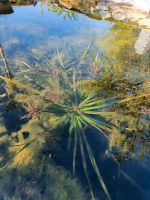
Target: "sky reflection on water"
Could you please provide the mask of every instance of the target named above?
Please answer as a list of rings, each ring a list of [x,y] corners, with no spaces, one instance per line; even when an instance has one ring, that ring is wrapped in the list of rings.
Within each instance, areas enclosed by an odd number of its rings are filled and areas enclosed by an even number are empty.
[[[111,22],[99,21],[93,19],[89,19],[83,15],[79,14],[77,20],[72,19],[71,21],[69,18],[64,19],[65,14],[59,15],[56,13],[50,12],[50,14],[45,6],[43,12],[39,3],[36,7],[30,6],[17,7],[13,7],[15,13],[10,15],[5,16],[1,16],[0,21],[1,26],[0,27],[1,39],[0,41],[4,47],[6,52],[11,60],[26,58],[27,55],[34,54],[45,55],[52,51],[55,51],[57,47],[64,51],[68,54],[77,53],[83,51],[85,47],[89,45],[93,40],[97,40],[99,36],[107,33],[112,24]]]

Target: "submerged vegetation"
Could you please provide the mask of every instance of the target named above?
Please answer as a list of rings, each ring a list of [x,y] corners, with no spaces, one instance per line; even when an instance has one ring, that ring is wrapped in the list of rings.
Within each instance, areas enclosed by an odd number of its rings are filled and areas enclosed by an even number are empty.
[[[150,52],[142,47],[144,54],[140,55],[135,52],[135,45],[141,31],[136,24],[128,22],[109,21],[101,20],[99,9],[95,10],[98,1],[66,0],[43,0],[39,2],[35,0],[11,0],[10,4],[0,6],[2,15],[14,12],[14,16],[3,17],[1,23],[1,40],[6,52],[0,45],[0,200],[72,200],[115,200],[128,199],[145,200],[149,194],[149,187],[150,129]],[[16,5],[23,5],[21,11]],[[78,12],[85,13],[81,16]],[[89,20],[85,15],[90,16]],[[91,41],[87,49],[88,42]]]
[[[4,65],[0,79],[2,85],[1,89],[1,106],[8,112],[13,113],[19,117],[19,126],[14,129],[6,126],[5,117],[0,126],[0,136],[1,144],[0,149],[4,149],[0,158],[0,170],[10,174],[9,179],[15,183],[10,190],[5,192],[8,196],[3,196],[4,199],[9,199],[11,195],[18,199],[26,198],[33,199],[41,199],[40,195],[44,195],[43,199],[47,199],[47,196],[52,196],[54,200],[81,199],[88,198],[82,193],[80,188],[76,186],[76,182],[69,179],[65,179],[65,174],[58,182],[59,171],[53,169],[55,164],[61,160],[66,154],[72,166],[73,176],[79,168],[83,168],[88,183],[90,194],[92,199],[96,199],[92,182],[88,169],[92,168],[108,200],[110,200],[111,196],[106,185],[100,170],[100,164],[90,143],[90,138],[89,131],[93,134],[98,131],[107,141],[108,147],[108,151],[105,156],[110,156],[118,163],[123,160],[132,158],[133,156],[146,157],[150,149],[149,121],[150,79],[149,74],[142,74],[138,82],[133,73],[127,73],[127,68],[121,65],[112,65],[105,59],[97,54],[89,63],[89,69],[86,65],[86,71],[82,68],[85,60],[90,53],[89,46],[84,52],[79,64],[69,63],[64,62],[60,52],[57,49],[57,59],[55,63],[44,60],[45,65],[30,65],[24,62],[20,61],[21,67],[13,76],[11,73],[1,46],[1,55]],[[0,188],[0,193],[3,193],[3,188],[7,188],[8,180],[6,180]],[[16,170],[19,170],[20,177],[15,176]],[[34,177],[29,176],[29,172]],[[33,190],[28,190],[30,186]],[[8,156],[5,158],[6,151]],[[38,183],[41,179],[41,184]],[[35,169],[35,171],[29,169]]]
[[[3,199],[14,199],[18,200],[27,199],[35,200],[33,199],[41,200],[39,199],[48,200],[50,196],[51,200],[58,200],[58,199],[62,200],[71,199],[75,200],[77,199],[82,200],[86,200],[86,196],[82,189],[81,188],[80,184],[75,180],[71,178],[71,176],[63,169],[59,167],[57,167],[49,160],[42,156],[40,161],[38,154],[38,161],[34,162],[34,164],[32,163],[29,164],[31,165],[14,168],[8,169],[7,172],[5,171],[1,174],[0,175],[1,181],[2,183],[0,189],[0,194],[2,195]]]

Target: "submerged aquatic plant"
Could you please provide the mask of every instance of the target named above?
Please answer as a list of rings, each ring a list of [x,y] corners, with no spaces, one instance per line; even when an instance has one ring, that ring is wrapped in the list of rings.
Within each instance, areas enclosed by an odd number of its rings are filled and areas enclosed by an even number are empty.
[[[39,108],[35,106],[33,102],[31,101],[29,102],[25,105],[24,103],[24,108],[27,112],[27,115],[23,116],[23,118],[25,118],[29,119],[33,117],[38,117],[39,116],[41,112]]]
[[[52,200],[65,200],[69,199],[76,200],[86,200],[87,197],[83,190],[82,186],[80,184],[77,180],[72,178],[70,174],[64,169],[60,167],[55,166],[49,159],[42,155],[38,155],[38,159],[33,163],[29,165],[25,166],[17,167],[12,167],[8,169],[3,171],[0,175],[0,193],[4,200],[13,199],[20,200],[24,200],[28,199],[33,200],[49,200],[49,198]]]
[[[0,76],[3,81],[5,81],[6,85],[13,84],[13,89],[12,91],[14,95],[15,101],[19,103],[25,109],[27,114],[25,116],[28,118],[34,118],[38,116],[38,119],[42,125],[42,126],[48,128],[51,132],[56,126],[50,127],[49,120],[55,116],[57,117],[56,124],[59,125],[68,127],[68,149],[70,149],[73,141],[73,159],[72,163],[73,167],[73,173],[75,173],[76,166],[77,150],[79,146],[80,153],[82,160],[83,167],[89,186],[92,199],[95,199],[90,178],[88,172],[87,157],[90,162],[99,181],[108,199],[110,200],[111,198],[98,167],[98,165],[94,156],[91,148],[85,131],[87,127],[91,127],[96,129],[102,134],[109,140],[109,133],[115,136],[120,134],[117,128],[109,122],[109,117],[115,117],[119,115],[115,111],[111,111],[110,108],[114,106],[114,104],[119,104],[119,105],[134,101],[142,98],[149,97],[150,95],[149,93],[139,94],[136,96],[124,98],[123,100],[116,98],[108,98],[99,97],[92,91],[85,95],[79,83],[85,81],[80,79],[82,74],[78,71],[80,64],[73,70],[65,66],[58,51],[58,56],[59,64],[58,68],[48,68],[48,74],[46,69],[42,69],[41,75],[45,77],[45,82],[40,88],[37,80],[41,80],[40,74],[36,81],[35,88],[34,88],[28,83],[24,83],[20,80],[20,76],[14,78],[4,77]],[[28,68],[28,70],[24,72],[28,75],[28,79],[33,79],[32,83],[34,83],[34,74],[37,70],[33,70],[32,66],[24,63]],[[94,68],[94,72],[96,76],[101,72]],[[82,59],[86,57],[87,49],[83,55]],[[120,137],[123,142],[124,137]],[[45,122],[45,115],[47,119]],[[107,83],[110,81],[106,81]]]
[[[99,170],[99,169],[85,134],[84,130],[85,126],[90,126],[95,128],[106,136],[105,132],[111,132],[111,129],[108,125],[105,120],[100,119],[101,115],[101,111],[108,106],[108,102],[104,99],[98,99],[92,94],[87,97],[88,98],[83,98],[82,95],[77,87],[76,73],[66,69],[62,64],[62,61],[60,55],[58,55],[60,63],[59,73],[54,75],[54,68],[48,80],[47,85],[45,89],[37,92],[35,96],[33,95],[32,90],[34,91],[35,89],[28,85],[14,78],[10,80],[9,78],[4,77],[0,77],[2,79],[7,83],[5,84],[13,83],[15,89],[14,92],[16,101],[22,104],[22,107],[26,110],[27,114],[25,115],[29,118],[39,116],[39,121],[41,117],[41,121],[43,115],[52,113],[59,116],[59,124],[69,125],[69,135],[68,146],[71,146],[71,141],[74,140],[73,155],[73,171],[75,174],[75,165],[76,161],[77,147],[79,146],[82,159],[83,166],[85,173],[90,189],[92,199],[94,199],[94,195],[87,167],[87,159],[85,153],[85,147],[94,170],[104,191],[106,195],[109,200],[111,199]],[[27,101],[25,107],[24,99],[19,100],[19,96],[22,92],[28,96],[32,99],[39,99],[40,105],[35,106],[31,101]],[[62,91],[61,92],[57,98],[58,91]],[[49,87],[49,91],[47,91]]]

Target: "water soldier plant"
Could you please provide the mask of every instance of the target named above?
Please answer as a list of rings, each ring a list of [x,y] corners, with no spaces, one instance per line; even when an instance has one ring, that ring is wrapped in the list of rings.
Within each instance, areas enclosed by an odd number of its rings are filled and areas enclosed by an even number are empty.
[[[21,104],[24,109],[26,109],[27,115],[23,116],[28,118],[33,117],[38,117],[41,121],[45,114],[49,114],[49,118],[52,113],[59,116],[59,124],[69,125],[68,150],[72,140],[74,142],[73,149],[73,173],[75,173],[75,166],[76,161],[77,147],[79,146],[81,154],[83,166],[88,183],[90,188],[90,192],[93,200],[94,199],[94,195],[91,184],[90,178],[88,174],[87,164],[85,152],[84,146],[85,147],[92,165],[102,187],[108,199],[111,199],[104,182],[89,144],[85,134],[84,130],[87,126],[91,126],[99,130],[103,134],[107,137],[104,131],[111,132],[113,131],[106,122],[100,119],[101,114],[101,110],[105,108],[110,104],[104,99],[97,99],[94,94],[90,94],[87,98],[83,98],[80,92],[77,88],[77,82],[76,78],[77,76],[76,72],[68,70],[63,66],[61,59],[59,54],[60,65],[60,69],[52,69],[49,78],[47,85],[45,90],[40,91],[35,89],[30,86],[26,85],[19,81],[15,79],[11,79],[7,77],[0,77],[0,78],[6,82],[6,85],[11,85],[14,89],[15,98],[18,103]],[[33,103],[35,98],[39,98],[40,105],[36,106]],[[28,98],[33,99],[28,102]],[[31,67],[30,73],[33,72]],[[30,97],[28,96],[30,92]]]
[[[74,175],[76,170],[76,163],[77,153],[80,152],[83,167],[90,191],[91,197],[94,200],[95,198],[90,177],[88,173],[88,167],[87,160],[89,160],[92,166],[102,188],[106,195],[107,199],[112,199],[105,184],[92,150],[87,137],[86,130],[88,127],[97,130],[106,137],[109,144],[109,137],[112,135],[120,135],[119,129],[116,125],[111,123],[108,116],[121,116],[116,112],[110,110],[114,105],[118,104],[118,105],[133,101],[145,97],[149,97],[150,93],[143,94],[133,97],[129,97],[121,99],[118,97],[108,98],[100,97],[93,91],[86,94],[80,86],[81,78],[84,83],[81,75],[80,66],[87,54],[88,48],[84,53],[80,62],[75,68],[69,66],[71,65],[65,65],[60,55],[59,51],[57,51],[59,63],[57,67],[51,64],[44,68],[40,66],[36,68],[24,62],[21,62],[24,68],[23,70],[19,70],[15,77],[0,76],[0,79],[4,81],[6,90],[6,92],[11,85],[11,90],[15,101],[20,108],[26,111],[26,114],[21,117],[28,120],[32,119],[36,119],[38,123],[42,124],[42,127],[48,131],[48,135],[58,127],[66,127],[68,135],[68,150],[73,152],[72,166]],[[34,141],[33,139],[23,146],[18,153],[20,153],[26,146],[33,144],[32,142],[36,141],[38,135],[34,135]],[[37,75],[38,70],[40,70],[40,74]],[[7,163],[2,169],[8,165]]]

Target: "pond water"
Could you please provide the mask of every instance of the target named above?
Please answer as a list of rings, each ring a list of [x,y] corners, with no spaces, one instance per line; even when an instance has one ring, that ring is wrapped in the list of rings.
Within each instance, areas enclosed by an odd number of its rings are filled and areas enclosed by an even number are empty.
[[[13,6],[14,14],[5,16],[1,16],[1,25],[0,29],[1,33],[1,42],[4,47],[6,52],[13,60],[27,58],[36,55],[42,56],[53,53],[59,47],[63,52],[65,48],[66,54],[73,54],[78,55],[87,46],[90,41],[97,40],[99,36],[103,35],[107,33],[109,28],[113,25],[111,22],[107,22],[103,21],[100,24],[97,20],[88,19],[83,15],[74,14],[70,20],[67,14],[68,12],[60,14],[58,9],[58,13],[52,11],[48,12],[48,7],[47,9],[45,5],[42,9],[40,4],[33,6],[27,6],[23,7]]]
[[[94,195],[96,200],[105,200],[109,196],[103,187],[99,187],[99,182],[91,163],[90,156],[87,160],[88,172],[91,184],[87,180],[85,174],[86,174],[84,157],[82,153],[81,140],[79,136],[79,148],[76,165],[77,171],[76,175],[72,175],[72,153],[68,153],[67,144],[68,122],[65,127],[61,125],[54,127],[58,118],[62,117],[62,111],[57,103],[61,98],[66,100],[66,93],[74,87],[67,86],[63,87],[65,80],[58,86],[56,79],[60,69],[55,69],[56,65],[67,65],[71,63],[71,69],[79,68],[80,73],[74,78],[79,80],[78,88],[80,83],[88,80],[98,83],[99,90],[96,84],[88,87],[92,82],[86,84],[87,88],[82,90],[83,93],[90,94],[92,90],[96,92],[96,98],[109,98],[108,104],[112,102],[115,97],[122,98],[147,94],[142,98],[138,98],[127,105],[118,106],[114,105],[109,111],[108,116],[102,117],[102,122],[116,125],[121,133],[120,137],[115,132],[116,137],[111,137],[109,146],[104,135],[99,133],[98,125],[94,124],[93,128],[83,127],[103,178],[104,182],[112,200],[150,200],[150,168],[149,153],[150,147],[149,106],[149,99],[147,97],[150,91],[149,77],[150,73],[150,53],[146,48],[140,55],[136,53],[135,45],[139,37],[141,30],[136,24],[131,24],[124,22],[98,20],[77,12],[70,11],[60,7],[40,2],[34,5],[19,6],[19,5],[6,6],[5,11],[10,14],[4,14],[4,8],[0,18],[0,40],[4,53],[0,62],[0,76],[5,77],[1,79],[0,99],[0,200],[38,199],[45,200],[68,200],[72,199],[77,200],[91,199],[90,192],[90,186],[92,185]],[[22,84],[29,84],[41,91],[41,95],[45,95],[55,102],[54,109],[55,116],[49,117],[45,109],[49,109],[48,99],[44,100],[39,99],[39,95],[34,90],[27,92],[27,86]],[[11,82],[10,84],[8,71],[3,70],[3,61],[7,59],[9,69],[19,83]],[[74,106],[68,113],[75,112],[80,117],[80,110]],[[49,80],[48,78],[50,71],[54,76]],[[122,141],[119,140],[127,134],[127,138]],[[88,157],[88,147],[84,153]],[[119,145],[110,149],[111,144],[115,146],[114,144]],[[116,111],[119,116],[111,115]],[[15,85],[15,89],[11,87],[11,83]],[[44,110],[38,110],[41,105]],[[96,113],[94,113],[95,121],[97,118]],[[37,141],[33,143],[30,141],[35,141],[35,135]],[[19,90],[15,91],[19,84]],[[115,148],[121,148],[118,152]],[[32,104],[37,103],[38,107]],[[41,114],[40,121],[38,114]],[[5,90],[7,95],[3,95]],[[70,105],[67,101],[66,106]],[[56,136],[52,134],[53,130]],[[53,68],[52,72],[49,67]],[[35,159],[35,163],[31,162]]]

